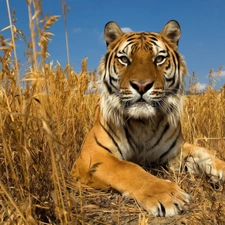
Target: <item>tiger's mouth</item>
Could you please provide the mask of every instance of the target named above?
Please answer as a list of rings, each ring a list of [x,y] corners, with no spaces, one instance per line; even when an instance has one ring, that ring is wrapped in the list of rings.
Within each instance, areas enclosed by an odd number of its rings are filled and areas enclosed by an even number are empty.
[[[136,102],[136,103],[140,105],[140,106],[146,104],[151,106],[155,108],[160,107],[162,105],[163,101],[161,100],[151,100],[148,102],[147,102],[143,99],[141,99]]]
[[[150,106],[154,108],[157,108],[163,105],[163,101],[162,98],[158,98],[149,100],[147,101],[143,98],[142,97],[137,100],[138,101],[126,103],[125,106],[130,107],[134,106],[137,107],[146,107]]]

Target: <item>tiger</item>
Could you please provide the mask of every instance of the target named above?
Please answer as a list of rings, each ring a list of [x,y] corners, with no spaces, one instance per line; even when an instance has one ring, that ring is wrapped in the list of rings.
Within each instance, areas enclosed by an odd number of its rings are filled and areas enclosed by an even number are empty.
[[[175,20],[170,20],[163,28],[161,32],[133,32],[124,33],[116,22],[111,21],[106,24],[104,30],[104,37],[107,47],[107,52],[101,60],[98,70],[101,78],[102,87],[99,102],[96,107],[96,112],[94,125],[86,137],[80,153],[71,170],[71,175],[79,182],[97,189],[115,189],[123,195],[134,199],[148,212],[155,216],[170,217],[183,213],[188,210],[192,196],[183,190],[174,182],[159,178],[144,169],[146,165],[167,165],[170,169],[184,161],[188,171],[196,174],[200,172],[206,173],[213,182],[225,181],[225,162],[215,156],[213,152],[204,148],[186,142],[183,137],[181,124],[182,102],[182,96],[184,92],[184,76],[188,73],[183,56],[177,52],[181,31],[179,23]]]

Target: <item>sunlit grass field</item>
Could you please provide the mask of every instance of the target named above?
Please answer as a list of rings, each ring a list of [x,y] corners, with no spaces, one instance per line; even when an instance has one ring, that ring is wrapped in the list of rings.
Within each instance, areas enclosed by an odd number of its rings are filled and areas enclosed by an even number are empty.
[[[57,16],[41,18],[41,1],[37,0],[28,5],[28,10],[30,14],[31,38],[25,50],[27,57],[27,66],[25,72],[21,73],[19,60],[16,55],[16,48],[15,41],[24,33],[17,29],[13,21],[14,14],[8,16],[13,20],[8,22],[11,27],[12,39],[6,39],[0,34],[0,173],[0,224],[64,224],[137,224],[141,225],[156,224],[225,224],[225,195],[223,183],[214,186],[207,182],[205,175],[195,177],[182,171],[175,173],[169,172],[162,169],[151,171],[158,176],[177,182],[184,190],[192,195],[192,200],[189,211],[184,214],[171,218],[155,218],[147,213],[133,200],[123,197],[115,191],[106,192],[78,185],[70,176],[70,170],[79,153],[84,137],[93,125],[95,109],[99,96],[99,78],[97,73],[88,71],[87,58],[81,62],[82,70],[77,74],[69,64],[64,68],[59,64],[46,63],[48,54],[48,44],[52,35],[49,30],[52,25],[57,22]],[[184,107],[182,121],[184,135],[187,141],[212,149],[218,157],[225,159],[225,86],[218,90],[214,90],[211,83],[204,93],[195,95],[196,85],[194,81],[189,87],[193,94],[184,97]],[[36,19],[35,24],[31,18],[36,12]],[[221,69],[216,74],[220,73]]]

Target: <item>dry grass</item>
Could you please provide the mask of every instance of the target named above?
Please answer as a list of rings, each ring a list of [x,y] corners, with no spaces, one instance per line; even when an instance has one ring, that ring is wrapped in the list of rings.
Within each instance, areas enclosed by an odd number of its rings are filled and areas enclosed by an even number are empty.
[[[182,171],[177,174],[154,171],[157,175],[177,182],[193,197],[189,212],[173,218],[155,218],[148,214],[140,208],[135,201],[123,197],[114,191],[108,192],[97,191],[87,187],[80,187],[70,178],[69,171],[80,150],[83,140],[93,123],[95,106],[98,98],[98,75],[87,70],[86,59],[82,61],[82,70],[78,75],[68,64],[64,69],[59,65],[46,64],[46,58],[48,54],[48,43],[52,35],[49,31],[50,27],[58,20],[57,16],[41,18],[42,12],[41,1],[36,0],[29,3],[28,8],[30,18],[31,42],[27,42],[21,30],[17,29],[13,21],[14,14],[10,16],[11,20],[10,24],[12,39],[6,40],[0,35],[0,64],[1,68],[0,75],[0,224],[116,224],[137,224],[141,225],[152,224],[225,224],[225,206],[223,186],[214,187],[206,181],[204,174],[200,177],[194,177]],[[225,159],[224,151],[225,147],[225,87],[218,91],[210,88],[203,94],[186,97],[184,106],[183,131],[187,140],[215,150],[220,158]],[[20,66],[17,59],[15,41],[18,37],[23,37],[27,45],[27,66],[24,79],[26,86],[21,86],[19,82],[21,75],[19,71]],[[64,10],[66,1],[61,2]],[[88,88],[90,94],[85,94]]]

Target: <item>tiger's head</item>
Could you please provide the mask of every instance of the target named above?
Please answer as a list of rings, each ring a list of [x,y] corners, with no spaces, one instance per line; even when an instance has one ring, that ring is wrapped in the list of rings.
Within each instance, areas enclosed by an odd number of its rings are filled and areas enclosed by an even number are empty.
[[[104,37],[107,45],[108,51],[101,61],[99,68],[99,72],[102,77],[103,90],[101,96],[101,109],[104,119],[119,124],[128,118],[139,119],[152,119],[160,114],[166,115],[171,123],[175,124],[180,120],[181,104],[181,94],[183,93],[184,79],[184,75],[186,72],[186,66],[182,56],[177,52],[179,39],[181,34],[180,27],[177,21],[171,20],[164,27],[160,33],[150,32],[136,32],[124,33],[118,25],[114,22],[110,22],[105,25],[104,33]]]

